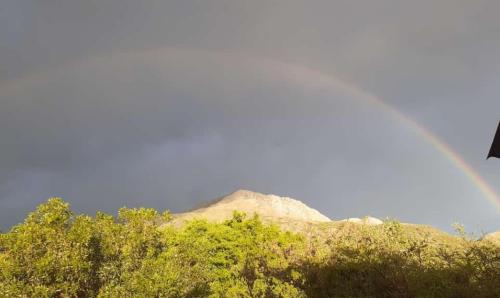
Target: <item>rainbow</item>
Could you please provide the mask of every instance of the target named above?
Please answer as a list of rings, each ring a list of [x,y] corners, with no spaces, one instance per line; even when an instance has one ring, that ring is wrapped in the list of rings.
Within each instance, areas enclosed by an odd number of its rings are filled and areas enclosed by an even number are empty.
[[[283,79],[292,84],[296,84],[308,88],[316,88],[328,90],[336,90],[341,89],[381,109],[409,128],[432,146],[445,157],[476,186],[484,197],[500,211],[500,198],[493,189],[462,157],[447,144],[432,132],[409,116],[390,105],[380,98],[365,91],[357,86],[342,80],[333,75],[293,63],[232,52],[217,52],[181,49],[169,47],[146,49],[138,51],[130,51],[114,52],[107,56],[96,57],[62,65],[62,69],[69,67],[78,67],[91,62],[97,63],[113,61],[126,61],[145,57],[150,58],[161,59],[166,56],[175,55],[187,56],[192,55],[202,55],[215,60],[231,64],[242,64],[249,67],[257,67],[267,73],[278,77],[278,79]],[[24,77],[3,82],[0,86],[0,90],[5,93],[10,88],[20,87],[26,83],[36,81],[47,76],[47,72],[37,72]]]
[[[478,188],[485,198],[495,206],[498,211],[500,211],[500,198],[489,184],[455,151],[447,144],[427,128],[417,122],[411,117],[403,113],[376,96],[366,92],[360,88],[347,82],[343,81],[332,75],[327,74],[301,66],[290,64],[282,64],[286,72],[292,79],[296,79],[298,83],[302,83],[311,86],[329,88],[341,86],[347,90],[357,98],[360,98],[372,104],[377,106],[408,127],[419,136],[428,142],[444,156],[458,169]]]

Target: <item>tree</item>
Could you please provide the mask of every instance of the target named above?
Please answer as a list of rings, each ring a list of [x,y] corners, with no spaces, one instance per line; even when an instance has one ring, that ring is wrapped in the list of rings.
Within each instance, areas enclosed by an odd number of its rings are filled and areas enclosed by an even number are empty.
[[[64,295],[69,296],[91,296],[96,294],[99,283],[97,272],[99,265],[98,261],[99,247],[93,228],[93,220],[87,216],[74,216],[69,209],[69,205],[58,198],[51,198],[46,203],[39,206],[34,212],[30,213],[24,223],[16,226],[8,233],[2,235],[0,246],[2,253],[1,260],[2,274],[0,281],[2,292],[15,296],[22,292],[31,297]]]

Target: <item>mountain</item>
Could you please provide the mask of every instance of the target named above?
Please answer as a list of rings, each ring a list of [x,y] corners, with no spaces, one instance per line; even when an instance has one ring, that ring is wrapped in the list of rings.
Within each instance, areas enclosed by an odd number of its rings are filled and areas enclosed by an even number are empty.
[[[187,212],[175,214],[171,223],[175,226],[180,226],[187,221],[194,219],[204,219],[214,222],[222,222],[232,217],[234,211],[244,212],[249,217],[257,213],[263,222],[277,224],[283,229],[295,232],[301,232],[309,235],[330,234],[343,229],[357,226],[358,225],[378,225],[382,223],[381,220],[373,217],[351,218],[337,221],[333,221],[329,218],[318,211],[306,205],[300,201],[289,197],[283,197],[271,194],[266,194],[240,189],[226,196],[214,200]]]
[[[319,236],[327,238],[340,233],[347,233],[362,226],[377,226],[383,224],[382,220],[368,216],[360,218],[355,217],[334,221],[298,200],[288,197],[283,197],[271,194],[264,194],[247,190],[238,190],[228,195],[206,203],[198,208],[183,213],[173,214],[173,220],[169,223],[175,226],[181,226],[187,221],[194,219],[205,219],[209,221],[219,223],[231,218],[234,211],[245,212],[248,218],[257,213],[263,222],[276,224],[285,230],[303,233],[310,236]],[[454,241],[455,237],[428,225],[401,223],[402,227],[409,233],[426,238],[430,237],[438,241]],[[484,239],[500,243],[500,232],[485,235]]]
[[[218,199],[201,208],[184,213],[174,215],[175,220],[179,221],[183,221],[196,218],[200,218],[218,222],[223,221],[232,217],[234,211],[240,211],[245,213],[251,217],[255,212],[265,221],[279,222],[284,220],[314,223],[331,222],[329,218],[318,211],[297,200],[287,197],[282,197],[270,194],[265,194],[254,192],[247,190],[238,190],[228,195]]]

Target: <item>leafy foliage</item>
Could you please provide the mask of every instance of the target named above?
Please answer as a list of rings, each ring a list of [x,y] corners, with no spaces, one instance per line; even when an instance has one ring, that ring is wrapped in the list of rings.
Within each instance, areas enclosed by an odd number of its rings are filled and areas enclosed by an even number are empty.
[[[0,236],[0,296],[4,297],[500,297],[500,247],[492,242],[470,239],[462,232],[460,237],[437,234],[389,220],[379,227],[346,223],[329,232],[310,237],[281,230],[277,226],[264,224],[256,215],[248,219],[243,213],[235,212],[233,218],[222,223],[193,220],[180,227],[170,224],[171,216],[168,212],[161,214],[152,209],[142,208],[137,209],[121,208],[117,217],[98,212],[95,217],[73,214],[66,203],[58,198],[51,198],[27,216],[26,220]]]

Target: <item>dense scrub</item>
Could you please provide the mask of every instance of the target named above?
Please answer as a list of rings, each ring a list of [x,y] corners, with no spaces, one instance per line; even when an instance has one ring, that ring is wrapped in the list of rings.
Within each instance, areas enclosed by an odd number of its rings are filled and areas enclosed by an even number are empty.
[[[308,237],[280,230],[277,226],[264,224],[255,216],[247,219],[244,214],[235,213],[232,219],[219,224],[194,220],[177,229],[167,223],[172,218],[168,212],[161,214],[152,209],[120,209],[116,218],[99,212],[95,217],[73,214],[65,201],[53,198],[28,215],[25,221],[0,236],[0,297],[298,297],[500,297],[500,246],[488,241],[473,240],[466,237],[443,237],[417,232],[392,220],[379,226],[347,225],[326,236]]]

